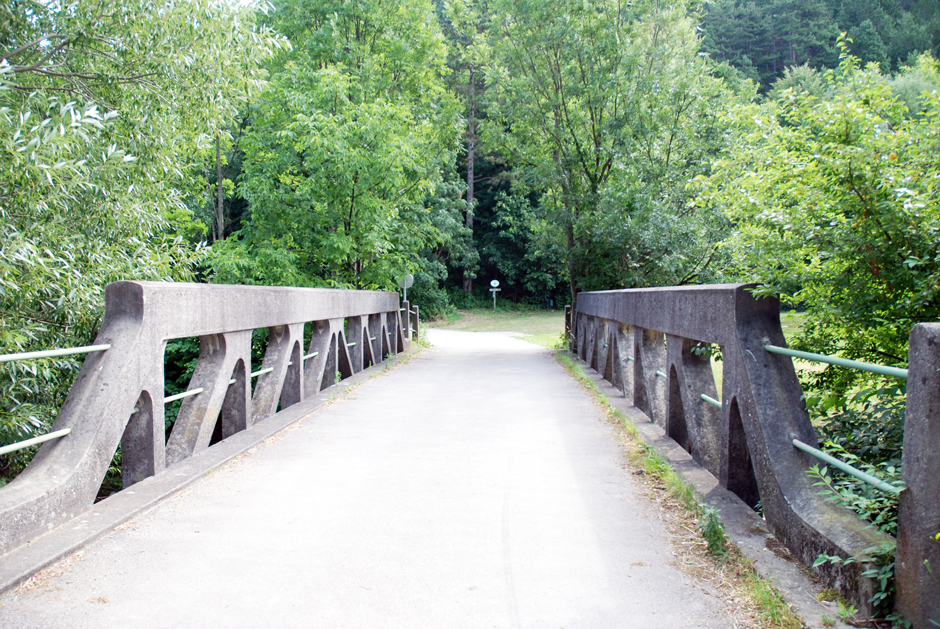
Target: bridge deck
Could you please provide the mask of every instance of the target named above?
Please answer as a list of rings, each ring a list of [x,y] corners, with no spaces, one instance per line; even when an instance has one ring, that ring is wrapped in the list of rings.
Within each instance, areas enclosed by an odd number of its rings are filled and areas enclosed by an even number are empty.
[[[613,430],[590,399],[543,348],[504,335],[431,330],[434,346],[403,367],[365,382],[342,399],[320,409],[258,449],[196,483],[187,490],[91,546],[32,586],[0,597],[0,626],[12,627],[443,627],[729,627],[722,600],[705,593],[671,565],[672,555],[658,517],[638,494]]]

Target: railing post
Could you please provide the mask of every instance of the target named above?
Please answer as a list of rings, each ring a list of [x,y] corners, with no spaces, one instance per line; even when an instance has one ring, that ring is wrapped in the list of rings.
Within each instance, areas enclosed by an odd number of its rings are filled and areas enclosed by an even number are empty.
[[[419,310],[419,306],[415,305],[412,312],[411,310],[413,329],[413,338],[419,341],[420,337],[420,329]]]
[[[897,584],[897,606],[902,615],[918,629],[931,626],[930,621],[940,624],[940,516],[940,323],[916,324],[910,335],[906,418],[903,446],[902,476],[907,488],[900,495],[897,550],[895,569]]]
[[[866,549],[890,541],[889,537],[867,526],[847,510],[824,501],[805,472],[815,461],[793,446],[794,439],[815,445],[816,438],[790,358],[766,351],[766,345],[785,346],[776,300],[754,298],[747,284],[604,291],[579,294],[576,326],[581,359],[596,369],[607,369],[597,361],[597,320],[615,321],[630,326],[633,338],[625,360],[633,359],[633,404],[685,446],[714,472],[718,472],[720,483],[752,506],[760,500],[768,527],[807,566],[821,554],[863,557]],[[863,574],[872,564],[864,561],[850,564],[825,564],[813,570],[849,597],[862,612],[870,615],[874,581]],[[719,403],[708,360],[688,357],[692,342],[718,344],[723,353],[723,397]],[[664,347],[663,334],[671,338]]]
[[[411,306],[409,301],[405,300],[401,302],[401,311],[403,315],[401,318],[402,328],[403,334],[405,339],[410,342],[412,339],[411,312]]]

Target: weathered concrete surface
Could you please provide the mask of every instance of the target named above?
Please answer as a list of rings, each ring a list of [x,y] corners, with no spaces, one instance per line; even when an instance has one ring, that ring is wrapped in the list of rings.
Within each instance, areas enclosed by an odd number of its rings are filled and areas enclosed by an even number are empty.
[[[940,626],[940,323],[916,324],[910,335],[909,371],[902,471],[906,488],[900,495],[896,575],[898,583],[898,607],[915,628]]]
[[[147,479],[98,503],[83,513],[30,543],[0,557],[0,593],[8,592],[22,584],[36,573],[69,556],[187,487],[193,483],[314,412],[319,407],[344,394],[347,388],[370,378],[388,365],[364,370],[343,381],[340,386],[331,387],[263,421],[235,434],[194,456],[173,466],[164,473]],[[414,352],[412,347],[404,357]]]
[[[844,557],[863,557],[867,548],[890,542],[890,538],[858,519],[852,511],[824,500],[805,471],[818,461],[792,446],[793,438],[816,446],[816,435],[806,409],[801,388],[790,358],[765,351],[765,345],[786,346],[779,319],[779,301],[771,298],[757,299],[749,292],[753,285],[729,284],[588,292],[579,294],[575,322],[578,356],[612,383],[626,384],[622,360],[634,359],[626,371],[633,371],[633,390],[623,389],[636,406],[720,480],[721,484],[752,506],[760,503],[769,529],[808,567],[822,553]],[[824,563],[812,571],[842,592],[865,616],[871,616],[874,581],[864,575],[868,562]],[[710,363],[703,357],[695,357],[691,349],[703,342],[721,346],[723,375],[720,413],[699,397],[703,394],[718,398]],[[627,349],[621,341],[624,326],[633,327],[633,349]],[[622,365],[619,379],[607,366]]]
[[[271,415],[320,391],[319,382],[330,383],[334,374],[323,372],[329,363],[337,362],[344,377],[362,370],[364,356],[374,363],[405,345],[399,331],[398,294],[389,292],[125,281],[109,284],[105,290],[105,315],[94,344],[111,346],[107,351],[88,354],[51,430],[71,429],[68,437],[45,442],[25,470],[0,491],[0,555],[14,551],[91,507],[119,444],[122,448],[122,476],[125,488],[159,473],[209,447],[218,419],[225,438]],[[200,357],[189,388],[203,391],[183,401],[170,442],[164,444],[164,350],[169,339],[200,336]],[[251,363],[251,330],[268,327],[269,342],[260,373],[252,391],[249,374]],[[311,322],[316,328],[308,359],[301,362],[304,324]],[[360,338],[351,357],[343,330]],[[384,331],[370,335],[369,329]]]
[[[191,486],[189,490],[91,546],[41,587],[0,596],[0,627],[250,627],[275,625],[283,627],[730,627],[723,599],[710,595],[671,565],[672,555],[657,513],[640,498],[609,423],[590,399],[543,349],[505,335],[430,331],[435,347],[387,375],[367,381],[342,400],[321,409],[277,440]]]
[[[648,417],[623,396],[622,391],[596,372],[585,370],[586,376],[591,379],[609,404],[621,412],[636,428],[639,438],[670,464],[682,478],[693,486],[704,502],[718,509],[728,538],[751,562],[756,572],[768,580],[782,593],[787,603],[800,618],[805,627],[846,629],[850,626],[838,621],[836,602],[820,602],[817,596],[823,585],[813,583],[807,576],[805,568],[771,535],[764,520],[732,492],[721,486],[718,479],[694,459],[679,443],[667,436],[663,428],[650,421]]]

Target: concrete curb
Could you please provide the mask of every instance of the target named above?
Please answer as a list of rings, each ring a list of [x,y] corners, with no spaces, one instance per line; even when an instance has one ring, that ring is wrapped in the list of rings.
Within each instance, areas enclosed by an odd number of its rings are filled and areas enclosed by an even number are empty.
[[[763,519],[734,494],[721,486],[715,477],[692,459],[691,455],[624,397],[622,393],[599,374],[575,356],[567,354],[592,382],[611,406],[624,414],[634,425],[642,441],[670,464],[681,477],[692,485],[703,501],[719,510],[728,537],[752,563],[757,573],[771,582],[806,627],[813,629],[849,629],[847,625],[838,620],[837,608],[829,607],[815,598],[819,588],[809,578],[806,568],[796,560],[784,558],[788,551],[770,533]],[[824,617],[835,624],[823,624]]]
[[[166,469],[163,473],[146,479],[95,504],[92,508],[34,540],[0,557],[0,595],[21,585],[38,572],[66,558],[177,493],[201,478],[274,436],[281,431],[308,417],[325,404],[344,395],[350,387],[381,374],[420,352],[422,348],[413,343],[411,348],[394,356],[390,366],[388,361],[364,370],[319,393],[314,397],[292,406],[216,444],[202,452]]]

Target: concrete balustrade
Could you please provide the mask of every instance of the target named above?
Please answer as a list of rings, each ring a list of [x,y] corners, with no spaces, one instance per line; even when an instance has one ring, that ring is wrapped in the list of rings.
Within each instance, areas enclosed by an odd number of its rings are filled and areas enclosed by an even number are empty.
[[[907,403],[903,446],[902,475],[906,488],[899,496],[899,522],[895,570],[898,607],[915,628],[937,626],[940,621],[940,323],[917,324],[910,334]]]
[[[90,508],[119,444],[122,451],[122,474],[125,489],[205,450],[212,442],[231,436],[336,383],[338,373],[343,379],[406,349],[411,340],[406,335],[407,319],[401,316],[397,293],[385,292],[140,282],[117,282],[106,287],[106,313],[95,345],[111,344],[109,350],[88,355],[52,429],[72,429],[68,437],[45,443],[25,470],[0,491],[0,556]],[[202,393],[184,398],[168,442],[164,435],[164,352],[168,340],[199,336],[200,354],[188,390],[202,389]],[[252,390],[251,361],[251,332],[266,327],[270,333],[262,367]],[[304,325],[312,322],[313,334],[305,352]]]
[[[824,501],[805,472],[818,461],[791,445],[794,439],[816,447],[818,441],[802,399],[802,391],[790,358],[765,351],[764,345],[785,346],[776,298],[755,299],[744,284],[590,292],[578,294],[577,310],[567,316],[572,346],[582,360],[599,372],[727,488],[752,507],[760,503],[766,522],[775,535],[808,567],[822,553],[844,557],[866,557],[865,549],[892,539],[868,526],[847,509]],[[911,387],[905,436],[904,477],[909,489],[902,492],[897,599],[906,617],[926,619],[928,605],[936,618],[940,589],[930,581],[922,559],[930,559],[936,575],[940,576],[940,541],[929,539],[940,531],[940,403],[936,400],[940,386],[940,325],[916,327],[911,340]],[[872,581],[861,574],[871,566],[863,561],[846,565],[824,564],[813,571],[851,599],[862,612],[871,612]],[[710,359],[701,349],[710,344],[719,345],[722,358],[721,409],[701,397],[719,399]],[[916,373],[923,373],[924,383],[915,383]]]

